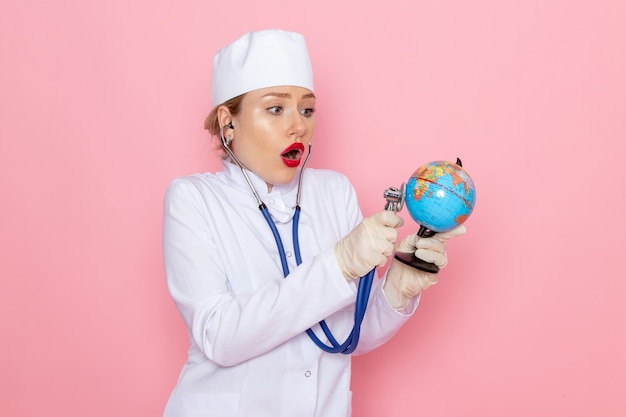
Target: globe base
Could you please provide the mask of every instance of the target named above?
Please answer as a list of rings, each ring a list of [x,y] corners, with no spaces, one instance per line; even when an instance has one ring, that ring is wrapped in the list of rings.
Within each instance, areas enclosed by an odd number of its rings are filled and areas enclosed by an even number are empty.
[[[407,265],[425,272],[435,274],[439,272],[439,267],[432,263],[427,262],[421,259],[416,257],[413,253],[409,253],[395,252],[394,258]]]

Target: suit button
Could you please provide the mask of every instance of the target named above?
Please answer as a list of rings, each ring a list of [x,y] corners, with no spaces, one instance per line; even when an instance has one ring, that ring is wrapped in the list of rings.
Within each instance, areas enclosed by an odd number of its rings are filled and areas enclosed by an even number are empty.
[[[311,371],[307,370],[308,371],[305,371],[304,375],[306,376],[304,377],[308,377],[307,378],[311,376]]]

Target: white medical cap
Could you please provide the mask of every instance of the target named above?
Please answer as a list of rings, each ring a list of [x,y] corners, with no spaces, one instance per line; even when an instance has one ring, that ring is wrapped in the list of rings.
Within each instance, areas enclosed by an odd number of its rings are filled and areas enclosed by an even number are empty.
[[[303,35],[297,33],[280,30],[264,30],[246,34],[217,52],[213,61],[211,100],[213,106],[219,105],[230,99],[247,92],[262,88],[285,85],[303,87],[313,91],[313,78],[312,67]]]

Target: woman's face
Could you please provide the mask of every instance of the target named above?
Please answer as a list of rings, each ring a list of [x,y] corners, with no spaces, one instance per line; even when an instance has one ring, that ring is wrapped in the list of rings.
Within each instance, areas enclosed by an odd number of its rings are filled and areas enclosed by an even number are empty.
[[[301,87],[280,86],[260,89],[249,92],[243,97],[240,114],[232,117],[233,130],[228,133],[232,136],[231,149],[243,165],[266,182],[269,192],[274,184],[284,184],[293,180],[298,166],[302,163],[305,150],[309,146],[314,130],[315,95],[309,90]]]

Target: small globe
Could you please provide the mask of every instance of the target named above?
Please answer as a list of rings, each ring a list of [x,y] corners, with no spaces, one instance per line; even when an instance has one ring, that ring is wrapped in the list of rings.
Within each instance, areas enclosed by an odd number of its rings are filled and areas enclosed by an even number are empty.
[[[475,203],[475,186],[469,174],[458,164],[445,161],[434,161],[419,167],[407,182],[405,190],[405,203],[410,214],[414,221],[422,227],[434,232],[446,232],[464,223],[472,213]]]

